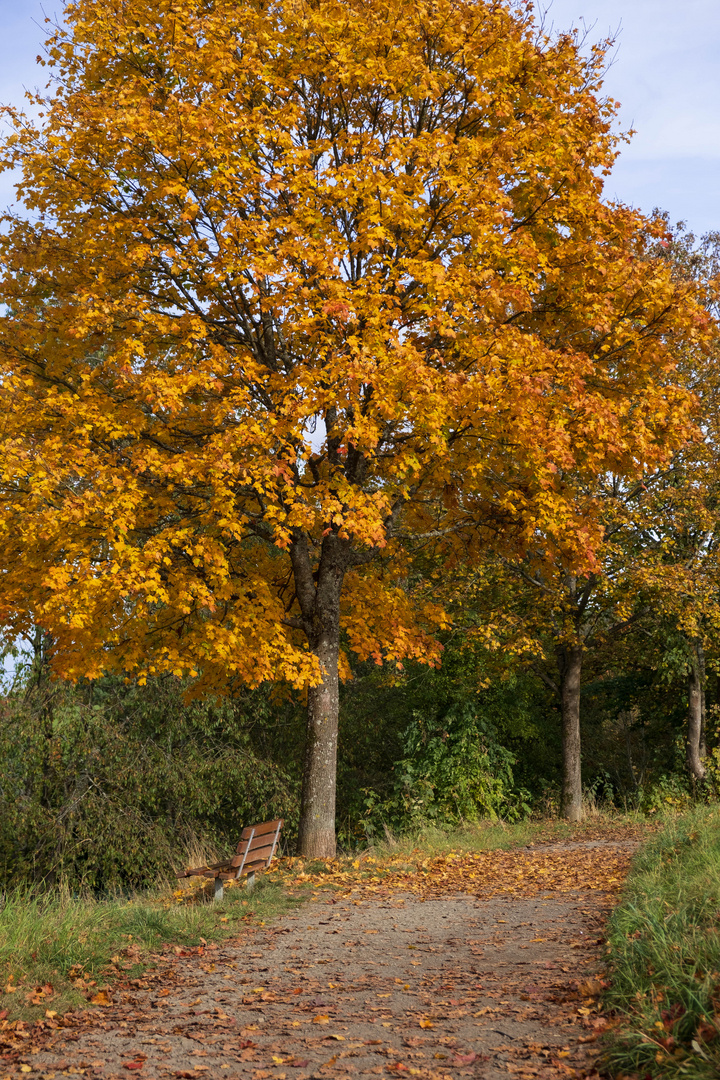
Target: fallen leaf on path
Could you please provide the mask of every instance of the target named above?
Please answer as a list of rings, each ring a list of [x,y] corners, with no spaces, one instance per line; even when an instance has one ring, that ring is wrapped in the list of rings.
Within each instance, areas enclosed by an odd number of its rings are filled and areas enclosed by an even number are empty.
[[[113,1004],[106,991],[102,990],[97,993],[90,999],[90,1003],[106,1007],[110,1006]]]
[[[478,1056],[475,1052],[472,1052],[464,1054],[459,1053],[455,1055],[452,1061],[452,1064],[458,1066],[471,1064],[475,1062]]]

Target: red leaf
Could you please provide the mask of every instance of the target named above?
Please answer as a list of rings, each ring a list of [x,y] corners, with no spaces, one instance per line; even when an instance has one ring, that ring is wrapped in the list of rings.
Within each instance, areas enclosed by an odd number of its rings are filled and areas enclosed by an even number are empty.
[[[130,1062],[124,1063],[123,1068],[130,1070],[138,1070],[142,1068],[145,1063],[144,1061],[134,1061]]]
[[[454,1065],[469,1065],[475,1062],[478,1056],[475,1052],[470,1052],[465,1054],[460,1053],[456,1053],[452,1063]]]

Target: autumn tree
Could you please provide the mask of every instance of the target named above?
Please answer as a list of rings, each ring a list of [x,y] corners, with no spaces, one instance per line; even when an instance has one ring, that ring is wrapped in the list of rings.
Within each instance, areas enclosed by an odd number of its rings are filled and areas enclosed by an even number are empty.
[[[688,705],[686,740],[686,767],[696,782],[705,779],[706,733],[705,699],[706,651],[712,649],[716,667],[720,625],[720,345],[716,335],[710,349],[691,345],[679,360],[688,385],[697,397],[697,438],[679,450],[650,493],[648,545],[656,557],[645,561],[643,581],[655,615],[657,626],[665,636],[679,635],[684,647]],[[680,222],[672,229],[665,214],[666,233],[660,241],[659,254],[669,262],[677,278],[696,281],[706,309],[716,322],[720,311],[720,234],[713,231],[698,239]]]
[[[338,685],[345,647],[361,657],[438,659],[433,632],[446,618],[438,604],[414,605],[404,543],[425,532],[474,553],[491,544],[521,552],[536,535],[553,533],[568,565],[586,566],[602,531],[590,504],[580,515],[557,476],[571,462],[579,475],[636,474],[684,439],[690,400],[673,377],[673,341],[701,333],[694,302],[660,262],[638,258],[639,215],[602,201],[602,176],[614,160],[613,105],[600,97],[603,50],[583,59],[572,36],[544,37],[526,6],[498,0],[231,0],[76,0],[47,45],[53,81],[35,100],[37,121],[11,109],[4,164],[19,171],[18,194],[26,212],[6,219],[0,247],[2,461],[0,613],[11,635],[34,621],[52,635],[54,669],[70,679],[118,669],[141,679],[165,669],[192,676],[199,692],[278,679],[307,693],[307,734],[299,848],[307,855],[333,854]]]
[[[557,697],[562,727],[562,814],[572,821],[582,817],[581,690],[584,664],[588,654],[611,651],[618,638],[640,623],[661,666],[662,640],[679,633],[683,641],[688,689],[687,767],[695,779],[703,779],[705,649],[720,631],[720,467],[718,431],[720,368],[716,315],[720,237],[710,233],[699,241],[681,226],[671,229],[666,215],[655,211],[654,223],[637,252],[642,258],[666,260],[677,280],[694,283],[705,311],[706,333],[676,343],[677,378],[696,397],[695,430],[672,456],[634,477],[612,473],[578,474],[572,459],[558,468],[558,481],[576,514],[602,522],[602,538],[594,547],[593,562],[580,570],[570,563],[554,535],[539,532],[533,543],[526,544],[522,558],[493,553],[483,563],[460,564],[444,590],[449,605],[459,606],[464,630],[529,666]]]
[[[539,536],[537,547],[529,548],[521,558],[489,552],[483,561],[460,567],[448,581],[448,610],[456,609],[457,630],[502,655],[504,665],[529,669],[552,691],[560,717],[562,755],[560,811],[567,820],[580,821],[583,815],[581,723],[581,695],[584,667],[588,656],[608,648],[645,614],[649,597],[644,596],[647,518],[644,503],[648,485],[641,480],[626,484],[614,474],[599,475],[591,486],[578,484],[571,474],[561,476],[568,499],[575,498],[577,512],[590,505],[604,524],[603,536],[594,549],[593,565],[579,570],[570,566],[562,551],[546,536]]]

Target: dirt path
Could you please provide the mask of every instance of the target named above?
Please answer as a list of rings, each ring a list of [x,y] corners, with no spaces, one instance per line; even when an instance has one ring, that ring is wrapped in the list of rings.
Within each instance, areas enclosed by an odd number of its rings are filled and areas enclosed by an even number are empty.
[[[20,1048],[0,1071],[0,1077],[31,1073],[48,1078],[81,1074],[91,1077],[193,1077],[205,1074],[263,1080],[407,1075],[426,1079],[591,1076],[596,1034],[604,1025],[594,1004],[602,955],[602,925],[612,898],[603,881],[617,882],[634,844],[580,842],[521,852],[490,853],[453,863],[444,889],[436,875],[413,894],[375,885],[372,890],[348,887],[344,894],[319,900],[233,943],[165,957],[156,971],[120,991],[112,1007],[76,1014],[25,1057]],[[569,871],[579,863],[586,867],[586,886]],[[458,875],[467,877],[467,894],[457,891]]]

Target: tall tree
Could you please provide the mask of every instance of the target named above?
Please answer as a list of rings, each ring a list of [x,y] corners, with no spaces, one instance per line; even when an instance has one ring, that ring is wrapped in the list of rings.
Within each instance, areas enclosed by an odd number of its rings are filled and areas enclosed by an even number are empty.
[[[0,243],[2,470],[0,613],[13,633],[33,618],[53,635],[55,669],[69,678],[120,669],[142,677],[166,669],[197,677],[197,689],[278,679],[308,690],[308,719],[300,845],[307,855],[333,854],[339,668],[343,641],[360,656],[438,658],[431,631],[446,618],[437,604],[415,610],[406,583],[403,537],[429,531],[478,551],[491,542],[521,551],[539,531],[555,534],[569,565],[586,565],[602,532],[591,507],[581,517],[556,476],[570,458],[579,474],[635,473],[683,439],[690,401],[673,380],[672,343],[700,331],[694,302],[660,262],[638,258],[639,215],[602,201],[602,174],[613,163],[612,105],[599,97],[603,49],[584,60],[571,36],[544,38],[527,7],[500,0],[161,0],[76,0],[47,49],[55,80],[36,121],[13,111],[4,164],[21,171],[18,192],[30,216],[7,219]]]
[[[464,567],[448,592],[465,590],[464,625],[476,633],[478,620],[495,628],[495,645],[523,658],[556,694],[561,714],[563,755],[562,812],[571,821],[582,817],[580,711],[583,664],[588,652],[606,648],[639,620],[646,632],[661,640],[682,635],[688,688],[687,768],[696,779],[704,778],[705,648],[720,629],[720,523],[719,512],[720,442],[718,435],[720,364],[717,318],[720,235],[710,233],[699,241],[681,225],[671,229],[666,215],[656,212],[656,233],[648,232],[643,257],[665,259],[677,280],[694,283],[706,314],[707,333],[676,342],[677,376],[696,399],[696,428],[671,458],[633,478],[608,472],[592,477],[577,474],[573,463],[559,471],[568,504],[573,502],[578,518],[586,514],[603,523],[602,541],[595,546],[594,563],[578,573],[553,535],[539,533],[534,544],[527,545],[523,558],[492,557],[485,565]]]
[[[684,645],[688,708],[686,740],[686,767],[696,781],[705,780],[706,732],[705,701],[707,648],[717,651],[720,623],[720,346],[717,331],[720,308],[720,233],[710,232],[698,240],[681,222],[671,229],[665,214],[667,230],[660,249],[678,278],[696,282],[705,307],[714,318],[715,336],[710,349],[691,346],[680,358],[686,381],[698,399],[698,437],[676,453],[670,467],[650,492],[648,546],[656,555],[644,564],[644,582],[656,616],[658,629],[668,637],[679,633]]]

